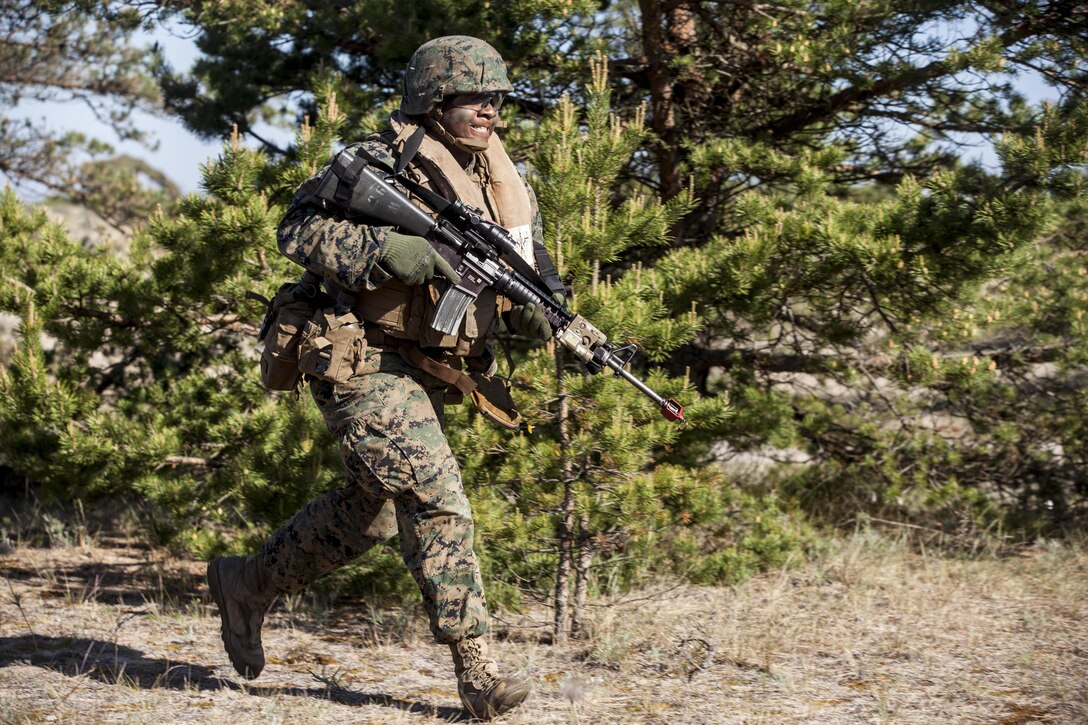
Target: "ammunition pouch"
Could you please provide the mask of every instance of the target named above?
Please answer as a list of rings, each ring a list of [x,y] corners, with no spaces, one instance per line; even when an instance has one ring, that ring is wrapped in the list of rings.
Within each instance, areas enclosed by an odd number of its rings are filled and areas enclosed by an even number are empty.
[[[390,279],[378,288],[357,293],[353,308],[360,319],[369,325],[379,328],[386,336],[397,339],[397,344],[413,342],[422,348],[440,348],[453,356],[462,357],[478,355],[485,345],[487,335],[493,324],[497,312],[507,301],[490,289],[483,290],[475,302],[469,308],[462,325],[456,335],[447,335],[432,329],[429,325],[446,284],[442,281],[433,281],[427,284],[409,287],[395,279]]]
[[[263,302],[266,306],[266,314],[258,335],[258,342],[265,342],[260,358],[261,382],[268,388],[274,390],[294,390],[302,379],[299,369],[299,351],[303,330],[317,308],[330,298],[319,289],[317,276],[307,273],[299,283],[284,283],[271,301],[253,292],[246,292],[246,298]]]
[[[297,369],[303,374],[336,383],[346,382],[363,363],[367,347],[362,324],[353,312],[330,308],[317,309],[305,324],[300,337]]]
[[[345,382],[362,362],[367,343],[358,317],[320,289],[320,277],[307,271],[298,283],[284,283],[271,301],[253,292],[247,292],[245,297],[263,302],[267,309],[257,340],[265,344],[260,357],[261,381],[270,390],[295,390],[300,383],[304,374],[334,382]]]

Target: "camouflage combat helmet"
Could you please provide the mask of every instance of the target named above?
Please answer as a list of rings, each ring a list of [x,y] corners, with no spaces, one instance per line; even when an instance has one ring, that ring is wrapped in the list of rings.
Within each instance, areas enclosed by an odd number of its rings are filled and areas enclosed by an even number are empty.
[[[512,89],[504,63],[498,52],[486,42],[469,36],[445,36],[428,41],[417,49],[410,60],[405,72],[401,112],[410,115],[425,115],[447,96],[491,92],[509,93]]]

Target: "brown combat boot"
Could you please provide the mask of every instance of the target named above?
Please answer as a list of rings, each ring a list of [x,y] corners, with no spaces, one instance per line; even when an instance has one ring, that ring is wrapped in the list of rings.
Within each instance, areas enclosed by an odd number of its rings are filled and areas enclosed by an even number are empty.
[[[458,683],[458,691],[464,707],[476,718],[487,720],[506,712],[524,701],[531,692],[531,683],[527,677],[510,676],[500,677],[496,663],[488,656],[488,642],[481,638],[468,638],[450,644]]]
[[[221,636],[231,662],[239,674],[248,679],[254,679],[262,672],[265,662],[263,647],[261,641],[261,629],[265,613],[275,598],[276,594],[259,556],[245,557],[233,556],[216,558],[209,562],[207,572],[210,593],[218,608],[221,619]]]

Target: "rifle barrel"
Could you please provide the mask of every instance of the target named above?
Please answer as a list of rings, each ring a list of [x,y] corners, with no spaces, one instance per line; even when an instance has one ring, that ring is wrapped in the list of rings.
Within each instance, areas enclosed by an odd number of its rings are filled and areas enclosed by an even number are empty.
[[[658,405],[661,413],[666,419],[683,424],[687,422],[683,415],[683,409],[679,402],[672,398],[666,398],[658,394],[640,379],[627,370],[621,362],[610,356],[605,364],[614,371],[616,375],[625,379],[637,389],[645,394]]]

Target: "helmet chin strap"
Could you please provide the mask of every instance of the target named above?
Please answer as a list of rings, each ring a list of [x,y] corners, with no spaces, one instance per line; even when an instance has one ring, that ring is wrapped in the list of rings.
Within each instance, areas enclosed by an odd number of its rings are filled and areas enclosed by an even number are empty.
[[[441,123],[441,114],[435,107],[426,116],[426,123],[444,141],[458,149],[471,154],[481,154],[488,148],[488,140],[453,136]]]

